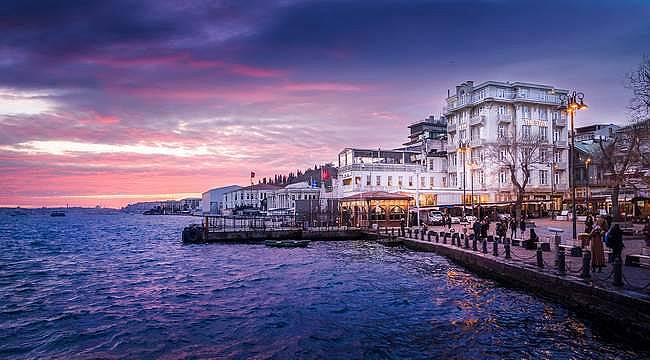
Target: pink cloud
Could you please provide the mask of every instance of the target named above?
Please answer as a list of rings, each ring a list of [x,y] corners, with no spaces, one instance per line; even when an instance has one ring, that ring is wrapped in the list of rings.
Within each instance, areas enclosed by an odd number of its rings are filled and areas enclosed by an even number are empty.
[[[298,92],[305,91],[322,91],[345,92],[358,92],[370,90],[369,86],[344,83],[318,82],[316,83],[292,83],[284,85],[282,88],[289,91],[294,91]]]

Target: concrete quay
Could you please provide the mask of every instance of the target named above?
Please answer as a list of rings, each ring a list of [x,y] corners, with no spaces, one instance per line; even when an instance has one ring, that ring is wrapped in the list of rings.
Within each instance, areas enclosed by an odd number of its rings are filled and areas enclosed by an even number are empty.
[[[483,252],[482,243],[478,242],[476,251],[473,250],[472,240],[468,240],[466,249],[464,241],[454,241],[448,236],[445,244],[442,237],[432,236],[430,242],[428,234],[424,235],[412,233],[412,237],[408,236],[398,237],[403,246],[416,251],[433,252],[446,257],[464,267],[479,274],[519,287],[526,289],[555,300],[580,314],[585,315],[604,330],[614,336],[626,341],[633,341],[636,346],[650,348],[650,296],[647,292],[625,285],[621,287],[607,286],[607,282],[612,283],[611,275],[596,274],[589,280],[581,279],[578,267],[572,270],[569,265],[565,274],[561,274],[554,265],[554,254],[545,251],[543,258],[543,268],[537,267],[536,252],[515,247],[511,248],[512,259],[505,259],[503,244],[497,244],[497,257],[493,253],[493,242],[488,242],[487,253]]]
[[[248,230],[202,231],[201,232],[189,234],[193,236],[183,236],[183,243],[257,243],[267,240],[301,240],[326,241],[358,240],[369,238],[362,230],[353,228],[327,228],[301,229],[291,228],[289,229],[268,229]]]

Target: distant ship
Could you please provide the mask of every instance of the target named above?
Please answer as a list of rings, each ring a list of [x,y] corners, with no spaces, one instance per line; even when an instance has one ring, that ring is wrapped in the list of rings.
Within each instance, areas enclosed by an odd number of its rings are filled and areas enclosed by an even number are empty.
[[[65,212],[61,211],[52,211],[50,215],[52,217],[64,217],[66,216]]]

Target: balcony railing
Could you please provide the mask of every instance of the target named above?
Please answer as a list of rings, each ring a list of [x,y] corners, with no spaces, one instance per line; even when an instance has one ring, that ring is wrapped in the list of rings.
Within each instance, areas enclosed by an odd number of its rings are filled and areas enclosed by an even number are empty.
[[[395,171],[416,172],[419,168],[420,172],[425,172],[425,168],[418,164],[396,164],[377,163],[373,164],[352,164],[343,166],[339,168],[339,172],[348,171]]]
[[[470,147],[479,147],[484,145],[485,140],[480,138],[478,138],[470,140]]]
[[[453,123],[455,124],[447,124],[447,131],[450,132],[455,132],[457,128],[457,124]]]
[[[502,123],[508,123],[512,121],[512,114],[497,114],[497,120]]]
[[[567,141],[568,140],[559,140],[555,142],[555,145],[558,147],[566,147],[568,146]]]
[[[561,117],[563,118],[559,118],[555,120],[554,119],[554,123],[556,127],[566,127],[567,125],[567,118],[565,117]]]
[[[486,116],[484,115],[479,115],[470,118],[470,126],[477,125],[484,125],[486,120]]]

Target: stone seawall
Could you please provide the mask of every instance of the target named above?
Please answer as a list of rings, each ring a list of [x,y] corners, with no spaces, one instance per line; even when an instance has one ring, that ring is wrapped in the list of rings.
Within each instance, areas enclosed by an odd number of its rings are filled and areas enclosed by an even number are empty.
[[[407,238],[399,238],[407,248],[418,251],[433,252],[446,257],[474,272],[520,287],[527,289],[557,301],[580,314],[588,316],[591,320],[605,330],[618,337],[627,340],[632,340],[638,346],[650,349],[650,300],[634,293],[627,293],[623,291],[614,291],[593,286],[581,279],[570,275],[563,276],[541,271],[536,267],[477,252],[465,250],[445,244]]]
[[[211,232],[204,235],[205,239],[202,238],[194,242],[200,243],[211,242],[242,243],[248,243],[261,242],[265,240],[295,240],[302,239],[318,241],[331,241],[354,240],[367,239],[367,235],[358,229],[322,230],[313,230],[291,229],[289,230],[261,230],[239,231],[231,231]]]

